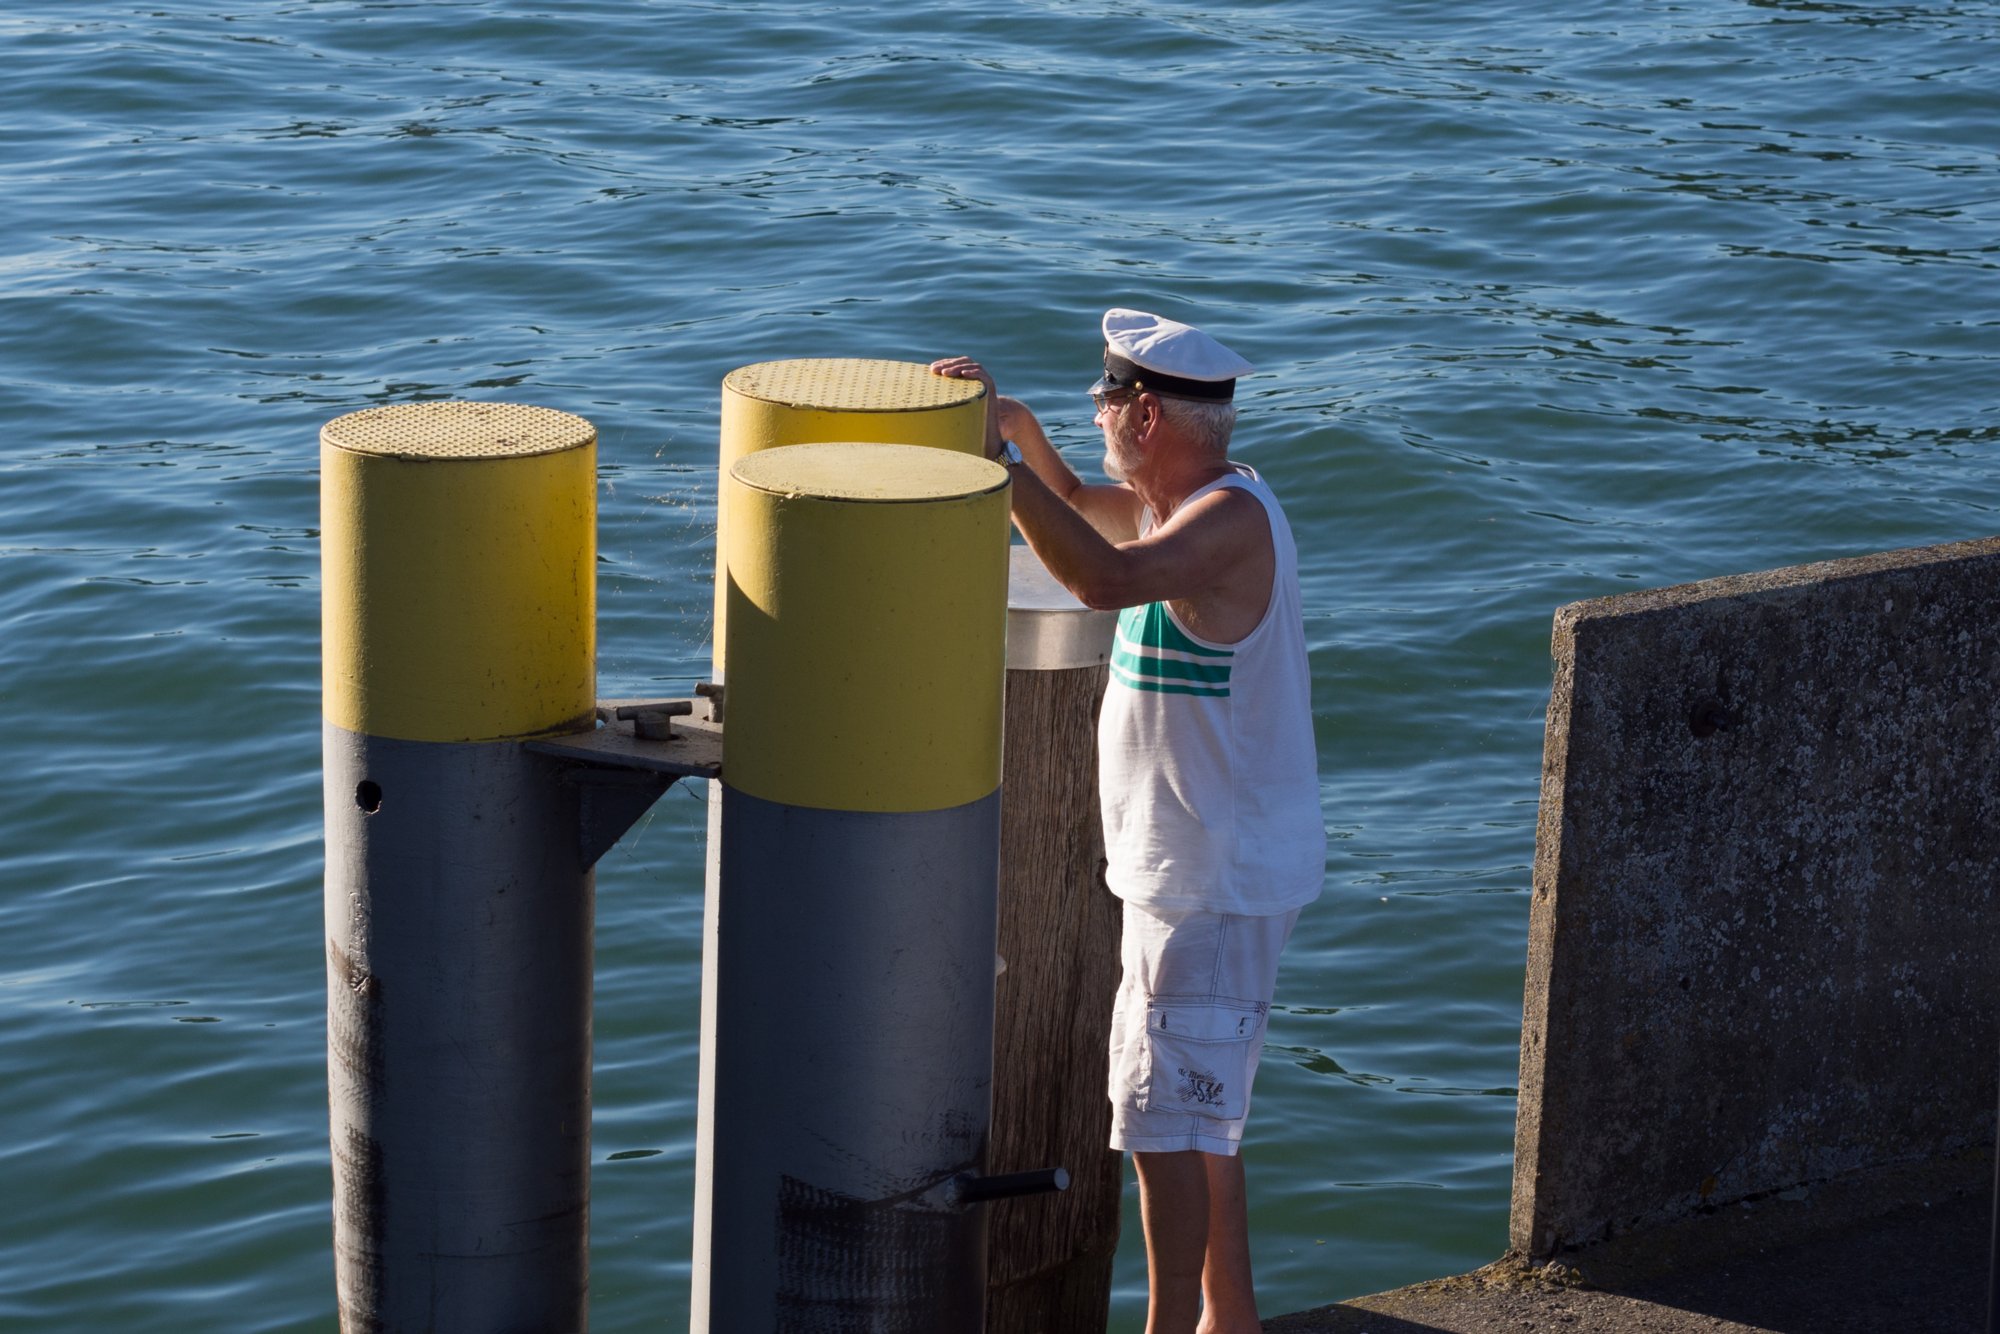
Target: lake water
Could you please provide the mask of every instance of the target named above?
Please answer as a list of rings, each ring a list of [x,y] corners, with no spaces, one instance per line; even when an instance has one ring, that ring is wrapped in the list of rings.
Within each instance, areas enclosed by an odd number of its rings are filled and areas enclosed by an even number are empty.
[[[733,367],[777,357],[981,355],[1088,471],[1098,460],[1087,402],[1102,307],[1134,305],[1203,323],[1263,368],[1244,388],[1237,449],[1285,499],[1302,549],[1330,862],[1283,973],[1248,1146],[1262,1302],[1271,1314],[1479,1265],[1504,1249],[1527,902],[1552,609],[1580,598],[1873,550],[1993,535],[2000,424],[2000,3],[1589,0],[1552,10],[1486,1],[937,4],[275,0],[15,1],[0,16],[0,625],[5,836],[0,848],[0,1326],[30,1330],[329,1330],[333,1322],[321,952],[316,432],[328,418],[375,403],[456,396],[544,404],[591,418],[601,437],[601,695],[685,692],[707,663],[719,381]],[[703,820],[701,791],[677,789],[600,865],[592,1267],[598,1331],[686,1326]],[[1128,1225],[1113,1327],[1140,1328],[1144,1261]]]

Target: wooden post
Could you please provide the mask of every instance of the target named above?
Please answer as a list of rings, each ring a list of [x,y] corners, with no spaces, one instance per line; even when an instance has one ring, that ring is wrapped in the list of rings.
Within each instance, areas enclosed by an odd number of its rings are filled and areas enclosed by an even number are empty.
[[[1096,716],[1106,686],[1114,613],[1088,611],[1053,582],[1025,547],[1015,546],[1009,597],[998,941],[1006,967],[997,987],[990,1171],[1002,1173],[1061,1164],[1072,1178],[1063,1194],[997,1201],[988,1214],[988,1334],[1025,1334],[1105,1328],[1120,1214],[1121,1156],[1108,1148],[1107,1045],[1119,970],[1120,903],[1106,890],[1097,780]]]

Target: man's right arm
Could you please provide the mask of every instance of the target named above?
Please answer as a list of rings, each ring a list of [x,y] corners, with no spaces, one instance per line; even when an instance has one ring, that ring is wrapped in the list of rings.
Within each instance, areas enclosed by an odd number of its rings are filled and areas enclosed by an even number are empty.
[[[1002,396],[997,399],[999,428],[1003,436],[1017,444],[1025,461],[1045,486],[1085,518],[1098,533],[1113,544],[1138,538],[1141,504],[1137,494],[1123,485],[1096,485],[1083,483],[1051,443],[1033,412],[1019,400]]]

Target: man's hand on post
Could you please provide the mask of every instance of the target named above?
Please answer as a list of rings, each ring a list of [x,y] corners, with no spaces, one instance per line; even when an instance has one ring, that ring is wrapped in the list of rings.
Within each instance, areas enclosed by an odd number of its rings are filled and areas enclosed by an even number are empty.
[[[931,363],[930,370],[934,373],[951,378],[976,379],[985,387],[986,431],[984,454],[990,460],[999,454],[1004,436],[1000,424],[1001,402],[993,377],[980,363],[968,357],[959,356],[937,360]]]
[[[1002,396],[997,399],[998,424],[1002,438],[1019,443],[1030,434],[1031,429],[1039,433],[1039,426],[1030,409],[1018,399]]]

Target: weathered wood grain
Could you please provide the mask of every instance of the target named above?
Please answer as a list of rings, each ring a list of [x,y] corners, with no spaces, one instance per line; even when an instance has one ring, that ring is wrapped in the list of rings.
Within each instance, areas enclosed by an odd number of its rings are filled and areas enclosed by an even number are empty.
[[[1102,832],[1098,804],[1095,724],[1108,672],[1101,666],[1057,671],[1007,672],[999,946],[1008,969],[998,982],[991,1171],[997,1173],[1061,1165],[1073,1180],[1066,1193],[1000,1201],[989,1207],[989,1334],[1034,1334],[1105,1327],[1119,1223],[1121,1156],[1107,1148],[1111,1113],[1106,1094],[1107,1040],[1119,972],[1120,903],[1105,889]]]

